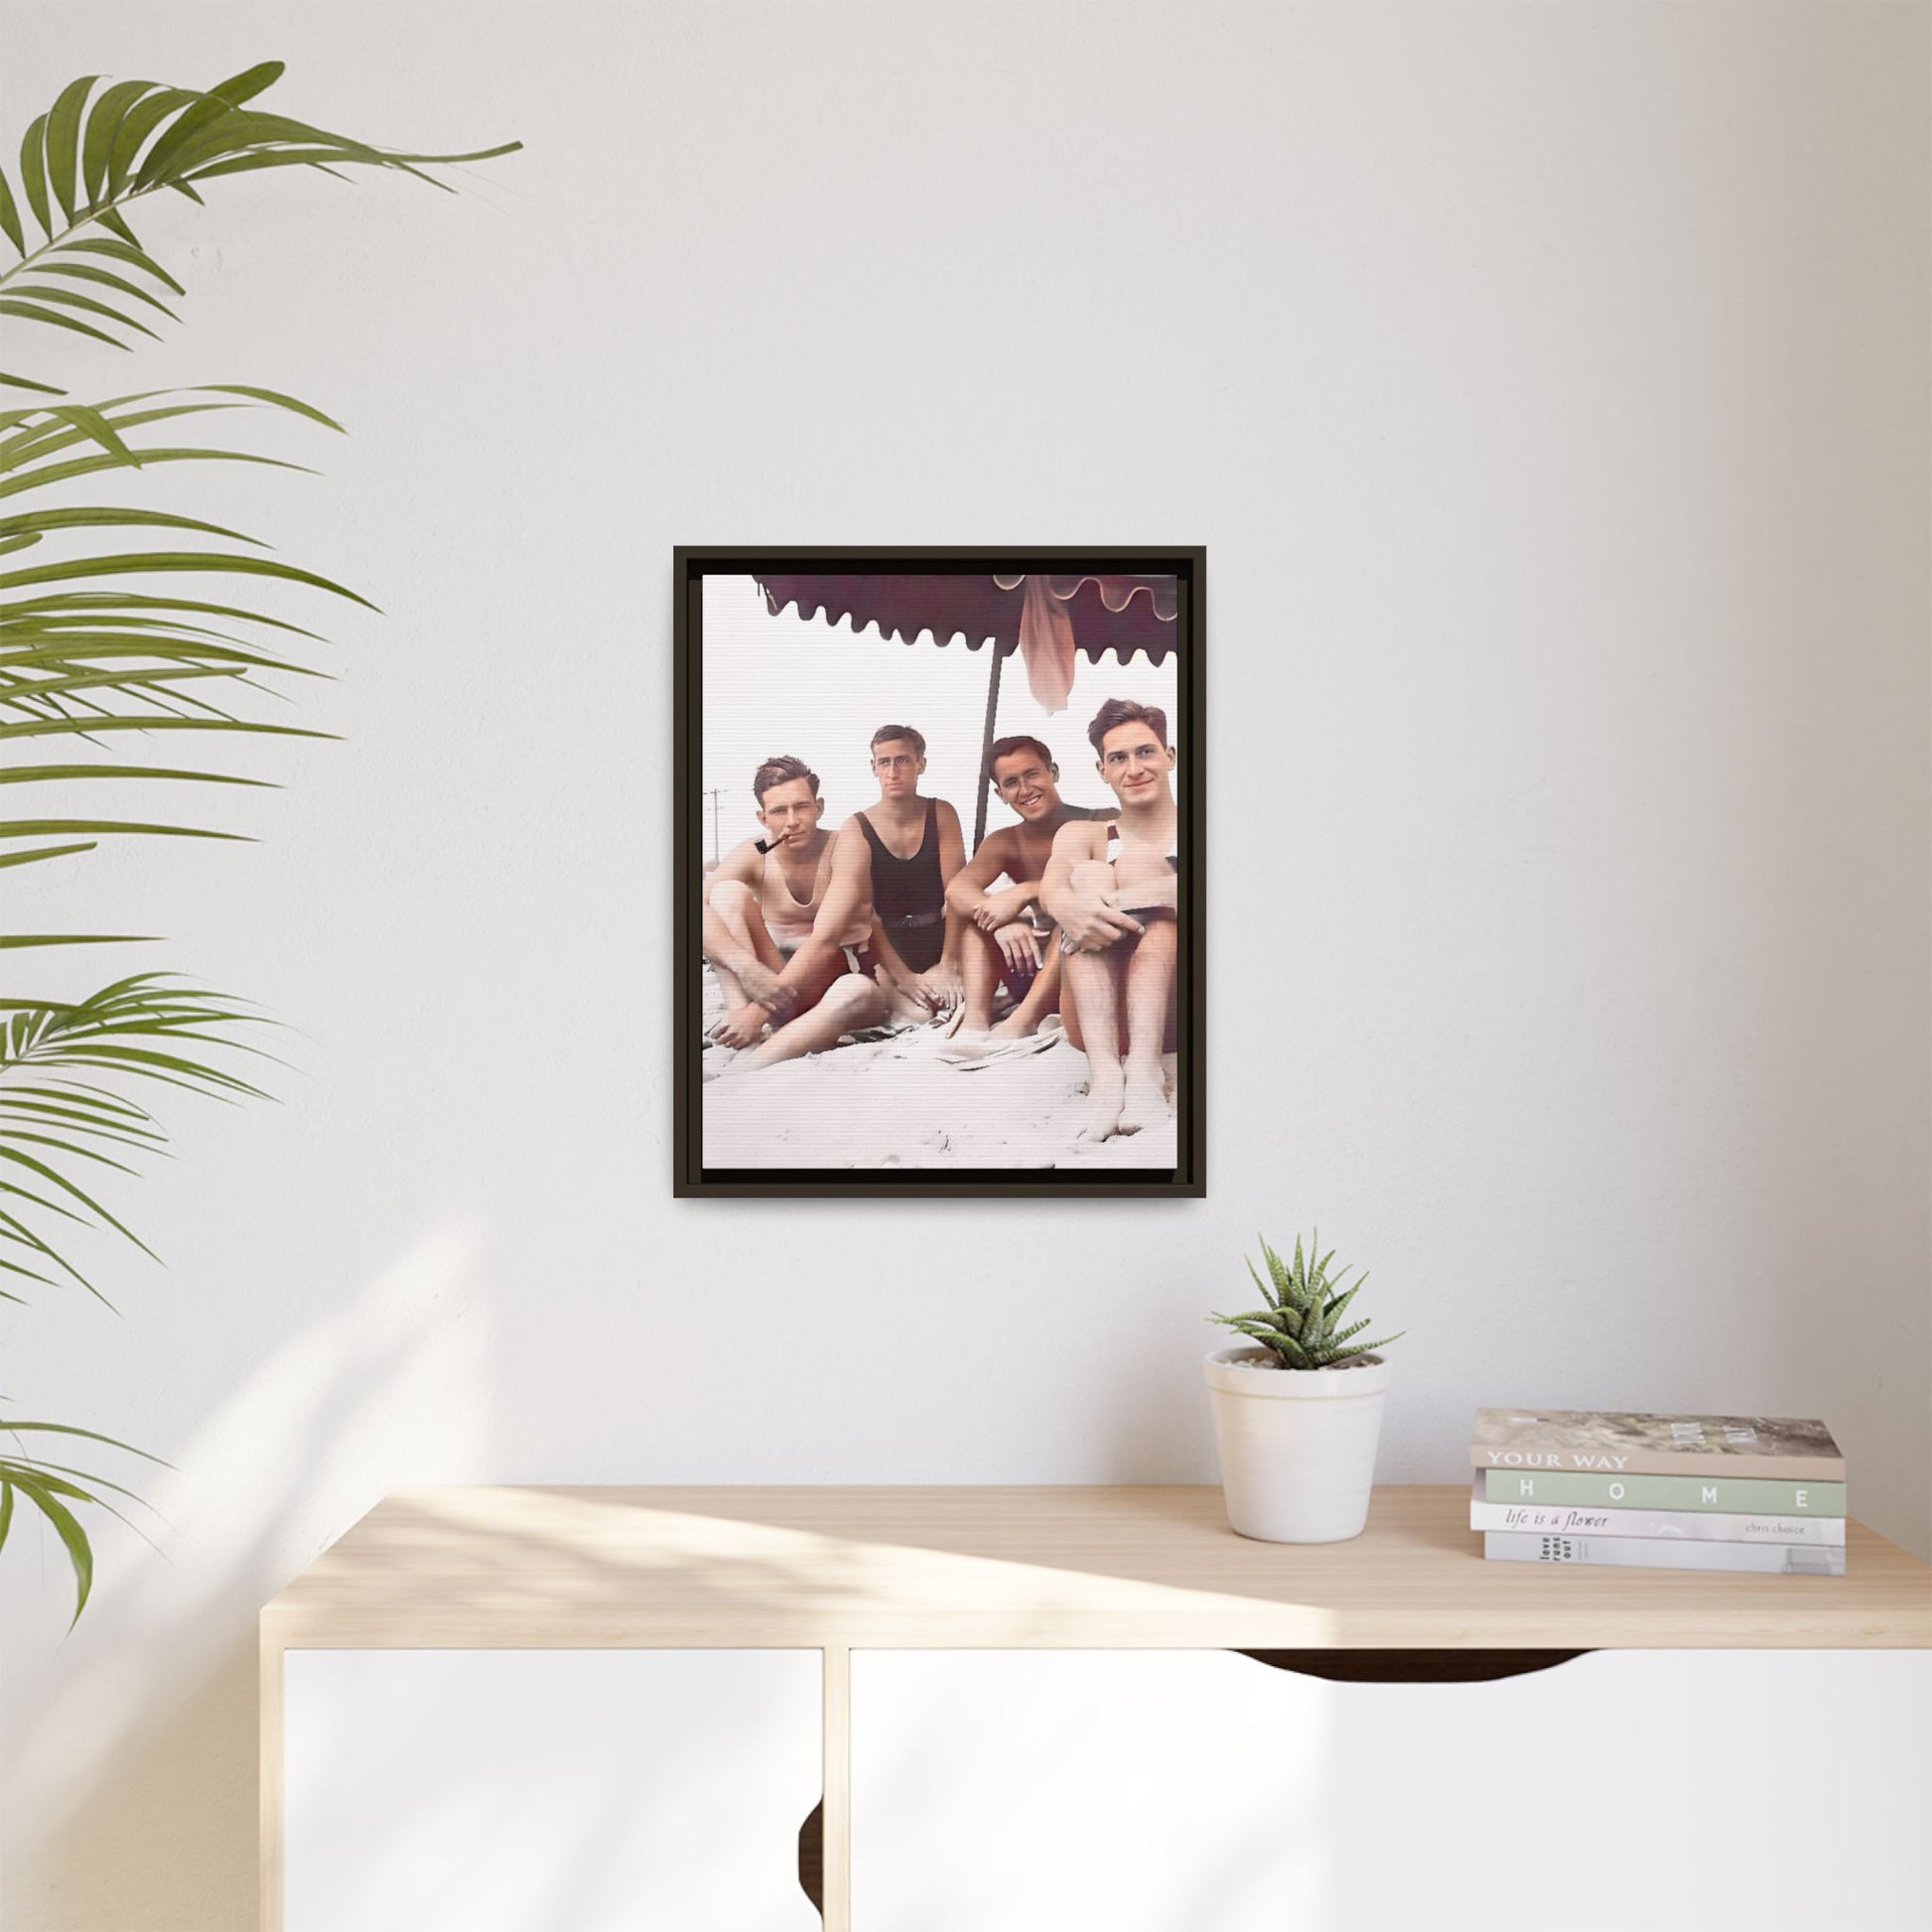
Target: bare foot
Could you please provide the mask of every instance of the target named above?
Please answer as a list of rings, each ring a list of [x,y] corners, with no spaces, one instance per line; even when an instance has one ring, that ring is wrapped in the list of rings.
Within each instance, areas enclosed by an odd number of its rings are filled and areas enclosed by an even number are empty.
[[[1007,1039],[1029,1037],[1034,1031],[1032,1027],[1020,1024],[1019,1015],[1010,1015],[990,1029],[992,1038]]]
[[[1129,1134],[1161,1124],[1170,1117],[1159,1068],[1131,1067],[1126,1071],[1124,1101],[1120,1115],[1119,1132]]]
[[[1124,1073],[1118,1065],[1108,1068],[1089,1065],[1089,1116],[1079,1135],[1082,1140],[1105,1141],[1121,1130],[1121,1113],[1125,1095]]]

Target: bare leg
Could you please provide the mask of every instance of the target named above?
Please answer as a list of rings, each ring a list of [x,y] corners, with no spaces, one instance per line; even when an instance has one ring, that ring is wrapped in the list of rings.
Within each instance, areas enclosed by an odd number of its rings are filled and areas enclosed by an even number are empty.
[[[1098,1140],[1110,1139],[1120,1129],[1126,1084],[1120,1050],[1120,973],[1115,957],[1119,946],[1100,952],[1077,952],[1066,955],[1063,970],[1063,985],[1077,1016],[1079,1037],[1089,1063],[1089,1114],[1080,1138]]]
[[[1124,1004],[1127,1029],[1127,1050],[1125,1064],[1125,1100],[1120,1119],[1120,1130],[1128,1134],[1170,1118],[1164,1088],[1162,1059],[1175,980],[1177,925],[1172,918],[1151,922],[1145,934],[1135,941],[1125,971]]]
[[[963,953],[964,1007],[963,1030],[969,1033],[983,1033],[990,1027],[993,1002],[999,982],[1000,948],[990,935],[973,926],[965,934]]]
[[[768,932],[759,900],[752,890],[737,880],[726,880],[713,887],[709,903],[729,932],[774,974],[783,969],[784,957]],[[737,977],[715,959],[710,960],[719,981],[728,1014],[749,1005],[748,998]]]
[[[1059,999],[1063,958],[1056,930],[1041,941],[1046,960],[1035,977],[1024,998],[1014,1012],[993,1029],[995,1037],[1029,1037],[1037,1032],[1045,1017],[1056,1009]]]
[[[1061,1009],[1069,1040],[1086,1053],[1089,1064],[1089,1118],[1079,1137],[1104,1141],[1118,1131],[1125,1090],[1121,1056],[1121,971],[1118,944],[1099,952],[1079,951],[1063,955]],[[1076,890],[1111,899],[1115,889],[1114,868],[1105,861],[1087,860],[1074,866],[1069,880]]]
[[[833,1046],[844,1032],[877,1023],[885,1017],[889,1004],[884,990],[863,975],[847,972],[837,977],[816,1005],[778,1029],[737,1063],[749,1072]]]

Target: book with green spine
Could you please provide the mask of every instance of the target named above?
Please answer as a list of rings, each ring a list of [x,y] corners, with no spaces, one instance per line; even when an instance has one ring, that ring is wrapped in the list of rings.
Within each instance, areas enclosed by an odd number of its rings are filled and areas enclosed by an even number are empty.
[[[1483,1472],[1485,1498],[1490,1502],[1556,1504],[1683,1510],[1710,1510],[1764,1514],[1845,1517],[1847,1484],[1756,1478],[1594,1473],[1491,1468]]]

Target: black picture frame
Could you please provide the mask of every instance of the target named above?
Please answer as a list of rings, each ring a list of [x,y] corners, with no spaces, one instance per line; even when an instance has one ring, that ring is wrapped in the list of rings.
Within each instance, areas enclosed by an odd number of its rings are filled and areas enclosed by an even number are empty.
[[[1198,546],[841,547],[678,546],[673,554],[673,1193],[678,1198],[726,1197],[1199,1198],[1206,1192],[1205,810],[1205,548]],[[704,580],[713,575],[967,572],[1173,576],[1176,584],[1176,712],[1169,736],[1180,754],[1175,789],[1180,860],[1178,884],[1176,1156],[1173,1171],[1143,1169],[708,1169],[703,1165],[702,985],[701,905],[705,872],[703,839]]]

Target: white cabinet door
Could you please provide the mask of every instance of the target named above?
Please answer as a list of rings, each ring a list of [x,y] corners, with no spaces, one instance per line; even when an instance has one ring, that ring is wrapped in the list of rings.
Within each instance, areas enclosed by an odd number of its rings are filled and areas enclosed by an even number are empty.
[[[1701,1932],[1747,1925],[1754,1932],[1922,1932],[1931,1922],[1932,1652],[1623,1652],[1591,1654],[1537,1674],[1474,1684],[1338,1684],[1300,1677],[1227,1652],[856,1652],[852,1660],[853,1932]]]
[[[797,1884],[798,1829],[821,1796],[821,1660],[819,1651],[668,1650],[290,1650],[285,1657],[285,1922],[289,1932],[816,1932],[821,1920]]]

